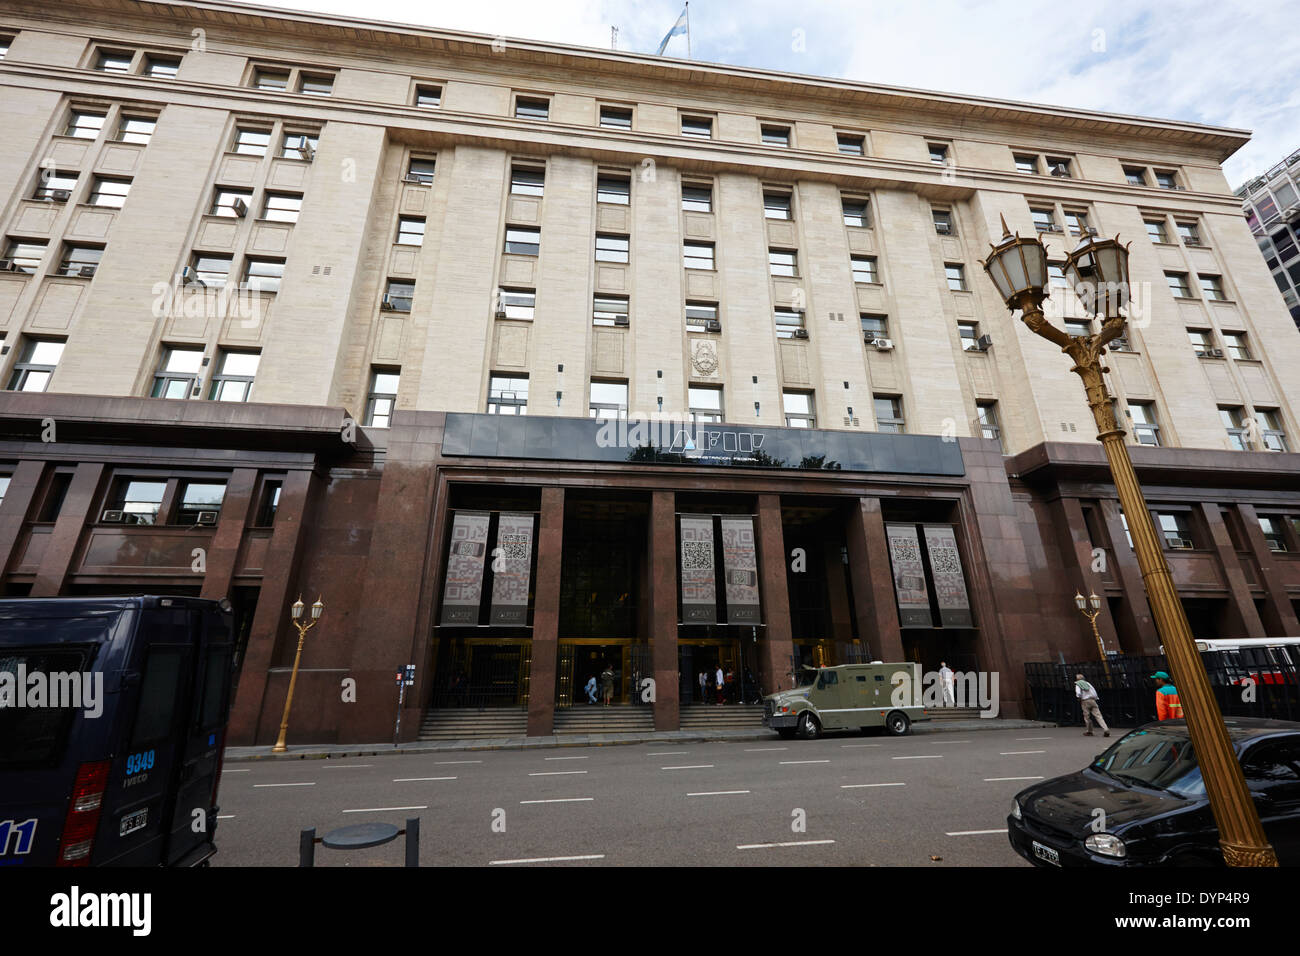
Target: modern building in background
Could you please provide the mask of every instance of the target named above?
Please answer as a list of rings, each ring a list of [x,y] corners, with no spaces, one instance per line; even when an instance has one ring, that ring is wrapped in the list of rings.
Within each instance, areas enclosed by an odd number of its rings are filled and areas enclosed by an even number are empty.
[[[296,646],[288,605],[322,596],[326,612],[305,643],[289,742],[385,740],[396,716],[396,672],[414,663],[403,733],[433,732],[466,714],[469,728],[549,734],[581,715],[588,678],[611,672],[621,716],[666,730],[704,718],[698,674],[723,667],[731,701],[785,687],[802,664],[881,659],[999,672],[1003,714],[1025,711],[1024,662],[1098,655],[1074,592],[1105,598],[1098,625],[1108,651],[1155,654],[1160,643],[1083,391],[1058,352],[1007,313],[979,264],[1002,225],[1043,236],[1055,267],[1050,316],[1078,332],[1090,326],[1059,271],[1067,251],[1090,229],[1129,240],[1136,297],[1128,336],[1108,354],[1108,378],[1194,631],[1202,637],[1300,634],[1300,340],[1220,168],[1249,134],[1221,128],[222,3],[12,0],[0,16],[0,90],[7,124],[0,150],[0,589],[9,596],[169,593],[231,598],[242,641],[232,743],[274,740]]]
[[[1296,150],[1262,176],[1256,177],[1235,191],[1235,195],[1241,198],[1247,221],[1292,317],[1300,330],[1300,150]]]

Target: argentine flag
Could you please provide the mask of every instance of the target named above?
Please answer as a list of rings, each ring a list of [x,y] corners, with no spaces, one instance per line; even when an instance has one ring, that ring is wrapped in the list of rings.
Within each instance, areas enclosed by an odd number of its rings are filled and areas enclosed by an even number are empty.
[[[681,35],[687,33],[688,29],[688,25],[686,7],[673,26],[663,39],[657,52],[657,55],[662,55],[671,38],[676,35]]]

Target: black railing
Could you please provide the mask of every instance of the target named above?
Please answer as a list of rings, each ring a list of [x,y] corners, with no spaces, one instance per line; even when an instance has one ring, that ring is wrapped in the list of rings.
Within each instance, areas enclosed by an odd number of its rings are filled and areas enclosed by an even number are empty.
[[[493,645],[487,646],[453,648],[436,679],[430,706],[434,708],[478,708],[527,707],[531,650],[525,645]]]
[[[1025,663],[1026,679],[1038,719],[1069,725],[1082,725],[1082,712],[1074,691],[1076,675],[1081,673],[1098,691],[1100,709],[1107,722],[1126,728],[1156,720],[1155,683],[1149,676],[1157,671],[1170,671],[1166,657],[1160,656],[1113,656],[1107,662]],[[1221,712],[1226,716],[1248,716],[1300,721],[1300,669],[1295,648],[1252,648],[1203,652],[1201,656]]]

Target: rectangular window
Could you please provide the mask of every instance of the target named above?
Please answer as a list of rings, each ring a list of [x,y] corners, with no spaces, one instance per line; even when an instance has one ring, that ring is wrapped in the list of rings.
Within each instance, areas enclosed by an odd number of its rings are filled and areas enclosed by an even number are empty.
[[[1168,243],[1168,235],[1165,220],[1161,219],[1148,219],[1144,221],[1149,237],[1153,242],[1160,243]]]
[[[365,424],[371,427],[385,428],[389,427],[397,396],[400,378],[400,369],[374,368],[372,372],[367,404]]]
[[[1214,301],[1226,301],[1226,296],[1223,289],[1221,276],[1201,273],[1198,277],[1203,297],[1207,300]]]
[[[156,78],[173,78],[177,76],[181,62],[179,57],[156,56],[150,55],[145,58],[145,75]]]
[[[1134,440],[1141,444],[1159,446],[1159,427],[1156,420],[1154,404],[1149,402],[1129,402],[1129,411],[1133,425]]]
[[[105,249],[99,247],[67,244],[64,249],[64,254],[59,266],[57,275],[72,276],[93,277]]]
[[[247,213],[248,204],[251,200],[252,192],[247,190],[235,190],[217,187],[209,215],[228,217],[241,217]]]
[[[303,196],[299,194],[276,193],[268,192],[265,196],[262,219],[270,221],[297,223],[303,200]]]
[[[540,229],[533,227],[523,227],[507,226],[504,251],[510,254],[534,256],[539,255],[540,245]]]
[[[131,184],[131,180],[111,179],[97,176],[93,183],[92,190],[88,202],[94,206],[114,208],[122,208],[129,192]]]
[[[1001,445],[1001,430],[995,401],[982,401],[977,403],[977,415],[982,437],[986,439],[998,440]]]
[[[254,70],[253,85],[255,89],[267,91],[287,91],[289,82],[289,72],[285,70],[258,68]]]
[[[518,376],[494,374],[490,377],[487,414],[512,415],[525,415],[527,411],[529,380],[527,376]]]
[[[1054,210],[1050,208],[1031,208],[1031,216],[1036,230],[1041,233],[1046,232],[1058,232],[1059,228],[1056,223]]]
[[[68,124],[63,134],[72,137],[92,140],[98,138],[106,119],[106,114],[87,111],[75,110],[70,113]]]
[[[9,391],[43,392],[47,389],[49,380],[56,368],[64,347],[64,341],[49,339],[27,339],[10,379]]]
[[[937,235],[949,236],[953,234],[952,212],[948,209],[943,209],[932,207],[932,218]]]
[[[1064,271],[1064,263],[1048,262],[1048,270],[1049,284],[1062,287],[1068,287],[1068,280]]]
[[[901,433],[905,431],[905,422],[903,417],[901,396],[873,395],[873,402],[878,432]]]
[[[1038,173],[1038,159],[1037,155],[1025,154],[1014,154],[1015,167],[1017,171],[1028,173]]]
[[[9,259],[16,271],[29,274],[34,274],[38,268],[47,248],[47,242],[30,242],[18,240],[10,240],[4,257]]]
[[[959,338],[963,351],[978,350],[979,328],[977,322],[969,321],[958,321]]]
[[[766,219],[781,220],[791,220],[791,197],[789,193],[765,191],[763,195],[764,205],[764,215]]]
[[[1247,446],[1247,437],[1243,419],[1244,408],[1238,406],[1219,406],[1218,410],[1222,422],[1229,437],[1230,444],[1235,450],[1244,451],[1249,450]]]
[[[416,246],[422,246],[427,221],[422,217],[404,217],[399,217],[399,226],[396,240],[397,244]]]
[[[711,213],[711,206],[712,190],[710,185],[682,185],[682,207],[684,211]]]
[[[604,381],[592,380],[590,384],[589,401],[589,417],[601,419],[627,418],[628,400],[628,385],[626,381]]]
[[[97,55],[94,69],[101,72],[122,73],[130,73],[134,54],[128,51],[100,50]]]
[[[681,132],[683,136],[707,139],[712,137],[713,120],[709,117],[689,116],[683,115],[681,119]]]
[[[945,263],[945,272],[948,290],[957,291],[968,291],[965,278],[964,266],[960,264]]]
[[[240,351],[222,351],[218,357],[217,370],[213,377],[209,393],[209,399],[219,401],[244,402],[249,401],[261,353]]]
[[[201,285],[219,288],[224,286],[228,278],[232,264],[232,257],[228,255],[218,255],[196,254],[192,267],[194,279]]]
[[[1188,338],[1196,354],[1202,357],[1206,356],[1213,347],[1213,341],[1212,334],[1209,330],[1188,328],[1187,331]]]
[[[1176,221],[1175,225],[1179,236],[1185,245],[1190,246],[1198,246],[1202,245],[1198,224],[1195,222],[1180,222]]]
[[[706,331],[709,323],[718,321],[718,307],[716,303],[693,302],[689,301],[685,303],[685,319],[687,327]]]
[[[45,170],[38,181],[32,199],[47,201],[67,202],[71,197],[71,193],[75,190],[79,174]]]
[[[428,185],[433,183],[435,172],[435,159],[424,159],[412,157],[409,162],[405,180],[408,182]]]
[[[864,256],[851,256],[851,263],[854,283],[879,284],[876,257]]]
[[[148,144],[156,127],[156,118],[136,115],[123,114],[120,119],[117,137],[117,141],[144,145]]]
[[[261,496],[256,515],[256,527],[272,527],[277,512],[283,485],[283,480],[263,480]]]
[[[761,125],[761,142],[766,145],[786,147],[790,146],[790,128],[785,126],[767,125]]]
[[[630,177],[606,175],[598,177],[597,184],[597,202],[622,205],[630,205]]]
[[[1144,167],[1128,166],[1123,167],[1126,180],[1129,185],[1140,186],[1147,186],[1146,171]]]
[[[1282,553],[1288,550],[1286,544],[1283,529],[1283,523],[1280,517],[1259,515],[1258,518],[1262,532],[1270,552]]]
[[[600,127],[624,130],[632,130],[633,110],[627,107],[600,106],[599,123]]]
[[[271,134],[269,130],[246,128],[237,128],[236,132],[233,152],[248,155],[264,156],[269,148]]]
[[[844,224],[851,227],[864,228],[869,227],[870,223],[867,200],[861,199],[855,199],[843,198],[842,203],[842,212]]]
[[[1256,408],[1256,418],[1261,430],[1261,439],[1265,448],[1270,451],[1281,452],[1287,452],[1288,448],[1285,437],[1279,412],[1275,409],[1264,409]]]
[[[0,60],[5,59],[7,55],[13,40],[13,36],[0,36]],[[1,501],[4,495],[0,494],[0,499]]]
[[[1157,512],[1156,516],[1158,525],[1167,547],[1176,550],[1192,550],[1194,546],[1187,517],[1182,513]]]
[[[1065,332],[1073,337],[1085,337],[1092,334],[1092,326],[1090,320],[1072,320],[1068,319],[1064,321]]]
[[[860,314],[861,327],[868,340],[889,338],[888,318],[884,315]]]
[[[124,512],[125,522],[130,524],[151,525],[156,523],[167,482],[136,479],[119,479],[115,494],[110,498],[111,510]]]
[[[318,146],[319,134],[306,132],[285,131],[280,156],[284,158],[297,160],[312,161]]]
[[[1232,333],[1224,332],[1222,338],[1226,351],[1231,358],[1239,360],[1251,360],[1251,356],[1244,333]]]
[[[1165,275],[1170,290],[1175,297],[1186,298],[1191,298],[1191,291],[1188,281],[1188,273],[1166,272]]]
[[[388,311],[411,312],[415,285],[414,281],[389,279],[386,284],[385,291],[381,304],[381,309]]]
[[[710,270],[714,269],[714,245],[710,243],[695,243],[687,242],[683,244],[684,256],[684,267],[688,269],[695,269]]]
[[[260,292],[274,293],[278,292],[286,263],[282,260],[256,259],[249,259],[245,267],[244,280],[248,288]]]
[[[814,428],[816,423],[813,392],[797,391],[783,391],[782,395],[784,416],[786,427],[797,428]]]
[[[721,387],[689,386],[688,391],[688,405],[692,423],[719,423],[724,421],[723,408],[723,395]]]
[[[595,260],[603,262],[627,263],[629,259],[629,237],[610,234],[603,234],[597,233],[595,241]]]
[[[201,373],[203,349],[194,347],[164,347],[162,358],[150,394],[153,398],[188,399],[191,395]]]
[[[949,151],[948,145],[943,143],[929,143],[928,146],[929,157],[931,162],[938,165],[945,165],[948,159]]]
[[[1157,187],[1164,189],[1177,189],[1178,187],[1175,173],[1173,171],[1153,170]]]
[[[186,481],[182,485],[181,499],[175,524],[185,526],[209,525],[215,524],[220,513],[226,487],[225,482]]]
[[[593,302],[593,315],[592,324],[596,326],[627,326],[629,322],[629,306],[627,297],[609,296],[595,296]]]
[[[516,195],[535,196],[542,197],[544,188],[544,169],[533,167],[512,166],[510,193]]]
[[[526,97],[516,97],[515,118],[523,119],[544,120],[549,119],[549,100],[544,98]]]
[[[1077,211],[1073,211],[1065,210],[1064,215],[1066,226],[1071,235],[1080,236],[1087,234],[1089,226],[1086,213]]]
[[[860,135],[840,133],[837,136],[837,146],[838,150],[841,154],[853,156],[864,156],[864,149],[865,137]]]
[[[1046,156],[1045,160],[1047,168],[1050,174],[1062,178],[1071,178],[1071,160],[1067,157]]]
[[[793,310],[778,308],[773,311],[777,338],[792,338],[797,330],[804,329],[804,314]]]
[[[441,106],[442,87],[434,85],[417,85],[415,92],[415,103],[416,107],[435,108]]]
[[[502,288],[500,295],[500,304],[498,318],[532,320],[535,316],[535,291],[528,289],[508,289]]]
[[[769,258],[770,274],[774,276],[783,276],[798,277],[797,260],[797,252],[788,250],[769,249]]]

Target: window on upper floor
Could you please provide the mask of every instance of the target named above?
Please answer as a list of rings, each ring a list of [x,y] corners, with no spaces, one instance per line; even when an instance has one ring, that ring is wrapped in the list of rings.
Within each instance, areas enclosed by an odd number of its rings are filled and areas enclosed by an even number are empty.
[[[389,278],[386,283],[385,291],[381,300],[381,310],[408,313],[412,311],[415,286],[414,281],[394,279]]]
[[[47,241],[32,241],[17,239],[10,239],[5,250],[4,258],[12,264],[13,271],[29,274],[35,274],[47,249]]]
[[[400,380],[400,369],[375,366],[372,370],[367,402],[365,426],[386,428],[390,426],[391,419],[395,406]]]
[[[425,217],[413,217],[403,216],[399,218],[397,237],[395,241],[398,245],[421,246],[425,235],[426,221]]]
[[[1248,438],[1244,416],[1245,409],[1240,406],[1218,406],[1219,415],[1229,438],[1229,442],[1234,449],[1244,451],[1248,450]]]
[[[69,121],[64,131],[64,135],[77,138],[94,140],[99,136],[106,119],[106,113],[87,110],[72,110],[69,116]]]
[[[784,390],[782,394],[783,411],[786,427],[797,428],[814,428],[816,423],[814,399],[814,393],[810,391]]]
[[[535,316],[535,290],[518,288],[502,288],[500,291],[497,314],[497,318],[528,320],[533,320]]]
[[[1182,298],[1189,298],[1193,296],[1188,281],[1188,274],[1180,272],[1164,272],[1170,290],[1175,297]]]
[[[1222,276],[1202,273],[1198,277],[1203,298],[1210,301],[1227,301],[1222,282]]]
[[[935,231],[938,235],[949,236],[954,234],[952,210],[945,208],[935,207],[931,206],[932,220],[934,225]]]
[[[120,73],[130,73],[135,54],[131,51],[123,50],[99,49],[96,54],[94,69],[101,72]]]
[[[610,173],[598,176],[597,183],[597,202],[611,204],[630,205],[630,176]]]
[[[194,257],[190,269],[193,280],[202,286],[219,288],[224,286],[229,277],[232,264],[232,255],[216,255],[204,253],[197,253]]]
[[[41,172],[32,198],[38,200],[65,203],[71,199],[79,178],[78,173],[46,169]]]
[[[590,383],[589,398],[589,417],[600,419],[626,419],[628,410],[628,383],[624,381],[609,381],[593,379]]]
[[[688,408],[692,423],[719,423],[724,421],[723,402],[723,390],[721,386],[688,386]]]
[[[266,91],[285,91],[289,89],[290,70],[265,67],[256,67],[253,72],[252,85],[255,89]]]
[[[1206,356],[1214,349],[1213,334],[1209,329],[1201,329],[1187,328],[1187,335],[1195,353],[1202,358]]]
[[[156,117],[136,114],[123,113],[120,119],[116,139],[121,142],[132,143],[144,145],[148,144],[155,130],[157,121]]]
[[[1161,445],[1159,437],[1159,425],[1157,421],[1154,402],[1129,402],[1128,409],[1133,426],[1133,436],[1135,441],[1141,444],[1157,446]]]
[[[790,146],[790,126],[763,124],[761,128],[761,142],[766,145],[786,147]]]
[[[1144,219],[1144,223],[1149,237],[1154,243],[1166,243],[1169,241],[1166,222],[1162,217],[1157,219]]]
[[[1002,439],[1001,430],[996,401],[977,401],[977,419],[983,438],[997,440],[1001,445]]]
[[[1271,552],[1284,553],[1288,550],[1286,543],[1284,531],[1284,524],[1281,516],[1273,515],[1258,515],[1258,519],[1265,542]]]
[[[1246,339],[1246,334],[1238,332],[1223,332],[1221,335],[1225,349],[1231,358],[1239,360],[1251,360],[1252,358]]]
[[[932,142],[927,143],[929,156],[931,162],[938,165],[943,165],[947,164],[951,150],[949,144],[942,142]]]
[[[115,480],[112,491],[106,500],[107,510],[122,512],[122,522],[128,524],[153,525],[157,522],[167,484],[166,480],[154,480],[123,477]]]
[[[1049,285],[1068,288],[1068,280],[1064,270],[1064,263],[1048,261],[1048,273]]]
[[[271,131],[267,129],[248,127],[238,127],[235,134],[233,152],[247,155],[264,156],[269,148],[271,136]]]
[[[593,298],[592,324],[596,326],[629,326],[629,299],[625,296],[606,296],[598,295]]]
[[[905,429],[905,420],[903,414],[901,395],[874,394],[873,399],[873,405],[878,431],[890,433],[903,433]]]
[[[851,264],[854,283],[878,284],[880,282],[876,256],[851,256]]]
[[[798,277],[797,252],[793,250],[769,249],[769,259],[770,275],[775,276]]]
[[[260,360],[260,352],[253,351],[222,350],[219,354],[214,375],[209,390],[209,400],[239,402],[246,402],[250,399],[256,373]]]
[[[1066,227],[1069,233],[1075,236],[1082,236],[1087,234],[1089,230],[1088,218],[1086,212],[1068,209],[1064,211],[1064,216]]]
[[[319,138],[319,132],[312,132],[289,130],[284,130],[282,146],[280,156],[287,159],[302,160],[309,162],[313,160],[318,146]]]
[[[249,258],[245,264],[243,278],[247,288],[260,292],[273,293],[278,292],[283,275],[285,266],[284,260],[257,258]]]
[[[686,301],[685,306],[685,322],[689,330],[698,331],[709,331],[709,324],[718,321],[718,304],[711,302],[700,302]]]
[[[414,104],[418,107],[435,108],[441,106],[442,86],[420,84],[415,87]]]
[[[595,260],[599,262],[627,263],[629,259],[630,240],[628,236],[622,235],[597,233],[595,239]]]
[[[514,165],[511,169],[511,179],[510,192],[514,195],[532,196],[539,197],[543,195],[545,173],[542,167]]]
[[[144,75],[156,78],[173,78],[177,76],[181,62],[181,58],[176,56],[152,55],[146,55],[144,62]]]
[[[1124,166],[1123,170],[1126,180],[1129,185],[1140,186],[1144,186],[1148,185],[1146,168],[1139,166]]]
[[[1158,527],[1167,547],[1174,550],[1192,550],[1194,546],[1191,533],[1191,526],[1186,513],[1177,512],[1157,511],[1155,515]]]
[[[713,243],[705,243],[685,242],[683,245],[684,267],[690,269],[713,270],[715,261],[714,255],[715,251]]]
[[[507,226],[506,231],[504,251],[509,254],[533,256],[539,255],[540,247],[540,229],[535,227]]]
[[[705,184],[688,184],[684,183],[682,187],[682,207],[684,211],[708,213],[712,213],[712,186]]]
[[[837,148],[839,153],[852,156],[864,156],[865,137],[859,134],[837,133]]]
[[[427,185],[433,184],[436,166],[435,160],[431,158],[423,158],[411,157],[409,161],[405,182]]]
[[[180,500],[175,521],[176,525],[191,526],[215,524],[219,517],[226,488],[225,481],[206,481],[188,480],[181,483]]]
[[[527,413],[529,378],[525,375],[505,374],[498,373],[490,375],[487,413],[502,415],[523,415]]]
[[[549,99],[540,97],[517,96],[515,102],[515,119],[549,120]]]
[[[601,105],[599,115],[599,123],[601,127],[620,130],[631,130],[633,123],[633,109],[629,107]]]
[[[889,339],[889,321],[887,315],[882,315],[863,313],[860,317],[860,323],[865,337],[868,342],[877,339]]]
[[[945,263],[945,274],[948,289],[955,291],[968,291],[963,264]]]
[[[103,246],[96,246],[73,244],[65,244],[63,255],[56,274],[64,276],[76,276],[86,278],[93,278],[103,255],[104,250]]]
[[[712,117],[693,115],[681,115],[681,135],[690,137],[708,139],[713,137],[713,121]]]
[[[792,195],[788,192],[773,190],[767,190],[763,192],[764,210],[764,215],[766,219],[781,220],[790,220],[792,216]]]
[[[871,224],[868,200],[859,198],[842,197],[842,210],[844,225],[859,228],[869,228]]]
[[[1061,230],[1055,219],[1055,209],[1048,207],[1031,207],[1030,211],[1035,228],[1039,233],[1054,232],[1060,232]]]
[[[198,384],[201,372],[204,350],[200,347],[174,346],[164,346],[159,366],[154,376],[154,380],[150,395],[155,398],[184,399],[190,398]]]
[[[1154,169],[1153,173],[1156,184],[1159,188],[1172,190],[1180,188],[1177,179],[1177,174],[1171,170],[1166,170]]]
[[[1014,155],[1014,163],[1017,171],[1027,173],[1039,173],[1039,162],[1037,154],[1026,154],[1018,153]]]
[[[1267,409],[1256,407],[1256,419],[1260,429],[1261,440],[1266,450],[1278,452],[1287,452],[1288,448],[1280,414],[1277,409]]]
[[[980,335],[978,321],[958,321],[959,340],[963,351],[980,351],[978,342]]]
[[[1188,246],[1198,246],[1202,245],[1202,241],[1199,229],[1198,223],[1194,221],[1176,221],[1175,224],[1178,234],[1183,243]]]
[[[10,35],[0,35],[0,60],[6,59],[14,37]],[[2,500],[3,495],[0,495],[0,500]]]
[[[776,332],[778,338],[789,338],[794,337],[797,331],[805,329],[804,314],[787,308],[775,308],[774,313],[774,321]]]
[[[215,189],[213,202],[209,214],[217,216],[241,218],[247,214],[248,204],[251,200],[252,190],[244,190],[230,189],[220,186]]]
[[[8,389],[12,391],[43,392],[48,388],[49,381],[57,366],[64,348],[64,341],[57,339],[27,338],[11,374]]]
[[[264,220],[291,223],[297,223],[304,198],[301,194],[266,192],[261,218]]]
[[[1066,333],[1074,337],[1085,337],[1092,334],[1092,324],[1090,320],[1067,319],[1063,322]]]

